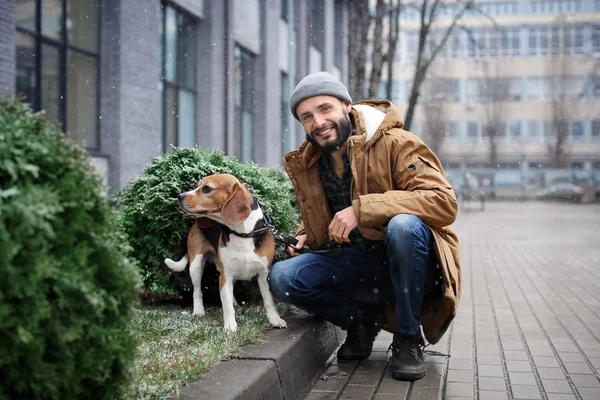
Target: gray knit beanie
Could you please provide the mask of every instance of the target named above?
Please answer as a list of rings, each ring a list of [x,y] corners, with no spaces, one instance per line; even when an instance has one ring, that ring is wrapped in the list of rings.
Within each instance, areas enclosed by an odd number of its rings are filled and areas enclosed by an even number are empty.
[[[297,84],[290,97],[290,108],[294,117],[299,120],[296,110],[297,106],[303,101],[308,98],[321,95],[330,95],[351,103],[352,100],[347,89],[342,82],[341,82],[331,74],[327,72],[316,72],[305,77]]]

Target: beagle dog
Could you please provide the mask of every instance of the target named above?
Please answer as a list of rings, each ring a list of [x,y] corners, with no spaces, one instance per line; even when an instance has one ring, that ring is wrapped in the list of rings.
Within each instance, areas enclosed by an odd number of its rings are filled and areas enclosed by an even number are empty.
[[[172,270],[181,273],[190,262],[190,274],[193,285],[193,315],[205,315],[201,285],[204,264],[208,261],[215,263],[220,273],[219,286],[223,312],[225,329],[234,332],[237,328],[234,310],[233,286],[236,280],[249,280],[256,276],[268,318],[272,326],[279,328],[286,328],[286,322],[279,316],[268,286],[267,277],[274,257],[275,241],[258,201],[249,192],[234,176],[227,174],[214,174],[206,177],[199,182],[196,189],[178,195],[179,204],[183,211],[197,218],[190,230],[187,239],[187,253],[178,263],[166,257],[165,264]]]

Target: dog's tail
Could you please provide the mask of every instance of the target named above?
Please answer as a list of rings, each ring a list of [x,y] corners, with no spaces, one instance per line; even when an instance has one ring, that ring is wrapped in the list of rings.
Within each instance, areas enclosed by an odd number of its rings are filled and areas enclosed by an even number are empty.
[[[165,258],[164,262],[170,269],[176,272],[180,272],[184,270],[186,267],[188,263],[188,257],[189,256],[185,255],[184,256],[181,260],[177,262],[172,260],[169,258]]]

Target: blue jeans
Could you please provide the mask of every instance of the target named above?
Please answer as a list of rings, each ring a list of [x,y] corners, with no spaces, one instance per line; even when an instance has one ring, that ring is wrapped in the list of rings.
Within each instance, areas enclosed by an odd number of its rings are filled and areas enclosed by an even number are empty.
[[[358,302],[371,303],[395,303],[397,316],[396,332],[403,335],[410,335],[419,331],[421,322],[420,311],[424,299],[441,293],[442,279],[430,229],[416,216],[402,214],[394,217],[388,224],[385,239],[385,249],[373,252],[365,252],[355,247],[345,247],[342,255],[337,257],[307,253],[275,263],[272,267],[268,278],[271,292],[278,300],[307,309],[344,329],[351,325],[356,314]]]

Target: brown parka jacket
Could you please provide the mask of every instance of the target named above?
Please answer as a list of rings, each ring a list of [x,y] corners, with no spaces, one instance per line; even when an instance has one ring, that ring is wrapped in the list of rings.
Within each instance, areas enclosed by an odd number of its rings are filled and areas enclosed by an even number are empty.
[[[432,151],[415,135],[403,129],[403,122],[394,105],[386,100],[360,102],[352,106],[351,117],[354,122],[354,134],[348,140],[347,152],[353,176],[351,188],[353,205],[358,221],[358,229],[365,238],[383,241],[387,223],[397,214],[409,214],[417,216],[431,228],[435,242],[435,248],[443,272],[444,284],[443,295],[423,305],[421,314],[423,331],[429,343],[437,343],[444,334],[455,315],[460,297],[461,270],[459,262],[458,239],[449,227],[454,222],[457,212],[457,203],[455,193],[445,177],[441,163]],[[306,245],[311,248],[317,248],[328,241],[328,227],[332,217],[316,165],[321,154],[310,142],[306,141],[297,149],[284,156],[284,164],[294,188],[303,219],[297,234],[307,234]],[[395,305],[388,305],[385,329],[393,333],[396,325]]]

